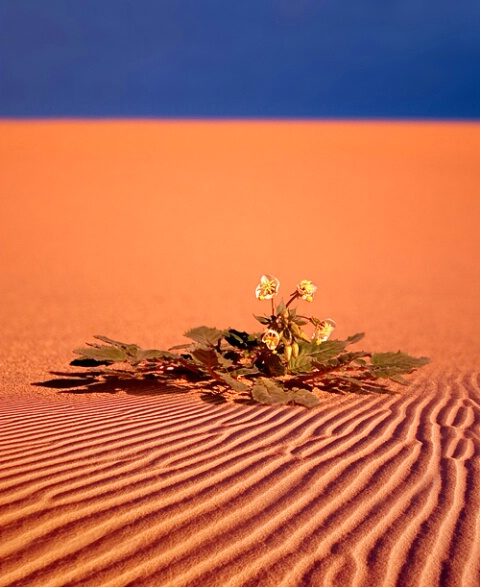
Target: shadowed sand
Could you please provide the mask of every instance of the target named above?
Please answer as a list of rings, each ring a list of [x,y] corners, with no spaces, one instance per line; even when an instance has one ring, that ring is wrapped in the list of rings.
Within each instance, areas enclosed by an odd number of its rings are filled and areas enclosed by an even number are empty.
[[[0,472],[0,586],[333,586],[472,587],[480,583],[480,383],[478,354],[480,219],[480,126],[471,124],[301,123],[59,123],[0,122],[1,307]],[[265,310],[252,294],[261,273],[278,275],[285,296],[301,278],[310,278],[320,286],[311,313],[337,320],[339,338],[366,329],[365,348],[431,356],[434,362],[413,376],[411,386],[391,395],[322,395],[317,409],[205,403],[200,393],[146,383],[97,387],[69,378],[71,351],[98,333],[160,349],[181,342],[184,330],[203,323],[219,327],[256,328],[252,315]]]

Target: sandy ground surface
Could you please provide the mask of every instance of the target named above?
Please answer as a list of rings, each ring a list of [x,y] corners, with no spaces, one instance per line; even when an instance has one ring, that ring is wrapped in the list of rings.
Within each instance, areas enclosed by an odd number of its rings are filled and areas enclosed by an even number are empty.
[[[0,586],[294,586],[474,587],[480,584],[480,359],[478,336],[480,329],[480,124],[160,122],[0,122],[0,525]],[[320,286],[311,312],[336,319],[338,338],[365,330],[367,350],[399,350],[433,358],[433,363],[412,377],[413,385],[394,395],[324,395],[318,408],[211,405],[195,395],[151,384],[71,387],[71,352],[97,333],[159,349],[183,342],[182,332],[196,325],[256,329],[252,315],[266,310],[253,296],[259,277],[266,272],[276,274],[286,295],[300,279],[310,278]]]

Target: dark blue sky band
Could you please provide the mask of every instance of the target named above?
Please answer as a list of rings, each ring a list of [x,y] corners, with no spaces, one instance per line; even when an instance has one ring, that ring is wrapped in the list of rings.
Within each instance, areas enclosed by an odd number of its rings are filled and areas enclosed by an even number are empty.
[[[0,0],[0,117],[23,118],[78,117],[83,118],[160,118],[439,119],[478,120],[480,116],[480,3],[476,0],[398,0],[41,0]]]

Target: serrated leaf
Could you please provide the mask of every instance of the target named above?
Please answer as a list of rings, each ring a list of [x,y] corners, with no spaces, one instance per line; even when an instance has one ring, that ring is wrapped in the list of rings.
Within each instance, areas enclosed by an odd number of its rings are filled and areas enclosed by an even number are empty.
[[[73,353],[80,355],[81,359],[93,360],[99,362],[103,362],[107,364],[117,362],[127,361],[129,358],[128,354],[120,348],[114,346],[96,345],[83,348],[75,349]]]
[[[304,354],[300,354],[296,357],[291,357],[288,364],[289,371],[293,373],[309,373],[312,369],[312,361],[310,356]]]
[[[144,360],[165,359],[174,359],[178,358],[176,355],[167,351],[163,351],[154,349],[149,349],[145,350],[140,348],[138,348],[135,356],[135,360],[139,362]]]
[[[135,344],[125,343],[111,339],[105,336],[99,335],[93,337],[108,344],[102,345],[97,343],[89,344],[88,348],[76,349],[74,352],[87,359],[109,363],[126,361],[134,365],[144,360],[165,359],[171,359],[177,357],[170,352],[153,349],[149,349],[145,350]]]
[[[279,355],[271,353],[266,353],[263,357],[263,361],[268,372],[272,376],[280,376],[285,374],[285,368]]]
[[[237,380],[233,377],[225,373],[217,372],[218,377],[220,378],[235,391],[241,392],[251,389],[247,385]]]
[[[400,351],[396,352],[372,353],[370,371],[373,376],[379,378],[390,378],[394,376],[409,373],[431,362],[429,358],[425,357],[414,357]]]
[[[352,362],[359,360],[359,357],[369,356],[367,355],[369,354],[362,351],[355,352],[345,352],[327,361],[318,362],[315,358],[312,361],[312,365],[317,368],[321,371],[325,370],[329,370],[333,368],[337,368],[344,367]]]
[[[357,333],[353,335],[349,337],[348,337],[346,341],[347,345],[354,344],[358,342],[364,338],[365,337],[365,333]]]
[[[256,375],[260,373],[260,371],[255,367],[247,367],[243,368],[239,368],[229,372],[233,377]]]
[[[120,349],[131,355],[134,355],[139,347],[136,344],[126,343],[114,340],[102,335],[94,335],[94,338]]]
[[[395,352],[373,353],[371,357],[371,363],[374,365],[384,366],[382,365],[395,366],[400,368],[409,369],[421,367],[431,362],[431,359],[424,357],[414,357],[400,351]]]
[[[203,365],[209,370],[217,368],[220,365],[217,352],[213,348],[209,348],[197,347],[191,354],[194,359],[199,363]]]
[[[275,405],[287,404],[291,399],[290,394],[283,389],[267,379],[261,378],[260,382],[254,385],[251,391],[252,397],[257,402],[262,404]]]
[[[305,345],[305,351],[315,358],[318,363],[323,363],[337,356],[343,352],[349,341],[333,340],[327,340],[318,345],[315,343],[309,343],[309,345]]]
[[[317,397],[313,393],[306,389],[295,389],[291,394],[291,401],[293,401],[297,404],[305,406],[309,408],[315,407],[320,403]]]
[[[224,335],[224,331],[213,328],[204,326],[191,329],[185,333],[185,336],[203,345],[208,346],[215,346],[221,340]]]
[[[191,348],[193,343],[183,343],[185,344],[176,345],[172,347],[169,347],[169,350],[180,350],[189,349]]]
[[[223,369],[227,369],[232,366],[234,365],[234,363],[231,359],[227,358],[220,353],[217,353],[217,358],[219,363]]]

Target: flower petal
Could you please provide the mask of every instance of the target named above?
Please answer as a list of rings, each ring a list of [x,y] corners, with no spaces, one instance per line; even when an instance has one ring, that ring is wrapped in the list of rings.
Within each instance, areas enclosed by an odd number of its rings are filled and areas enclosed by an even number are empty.
[[[317,344],[320,344],[328,339],[335,328],[337,324],[331,319],[326,319],[321,321],[316,328],[312,338]]]

